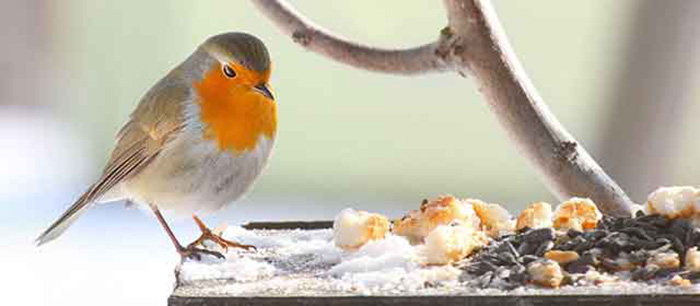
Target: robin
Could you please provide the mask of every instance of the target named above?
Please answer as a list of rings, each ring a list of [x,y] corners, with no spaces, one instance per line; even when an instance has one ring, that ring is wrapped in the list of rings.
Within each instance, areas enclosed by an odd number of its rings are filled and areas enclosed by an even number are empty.
[[[38,245],[51,241],[64,232],[78,217],[95,204],[119,200],[126,200],[152,211],[181,256],[199,258],[203,253],[223,257],[220,253],[197,247],[203,240],[210,239],[225,248],[234,247],[249,249],[254,247],[226,240],[206,227],[195,213],[218,211],[243,195],[260,175],[267,163],[275,141],[277,125],[276,103],[269,85],[271,66],[269,55],[264,43],[254,36],[244,33],[224,33],[210,38],[202,44],[182,63],[171,71],[147,92],[117,135],[116,144],[100,177],[65,213],[36,239]],[[161,210],[191,213],[203,234],[187,247],[180,244],[163,217]]]

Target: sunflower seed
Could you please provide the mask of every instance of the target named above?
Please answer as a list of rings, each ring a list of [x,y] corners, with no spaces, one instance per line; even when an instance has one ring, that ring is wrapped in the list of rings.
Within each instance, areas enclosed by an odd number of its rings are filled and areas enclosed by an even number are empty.
[[[556,234],[553,228],[540,228],[531,230],[524,234],[523,238],[525,242],[536,243],[540,243],[543,241],[551,241],[556,238]]]

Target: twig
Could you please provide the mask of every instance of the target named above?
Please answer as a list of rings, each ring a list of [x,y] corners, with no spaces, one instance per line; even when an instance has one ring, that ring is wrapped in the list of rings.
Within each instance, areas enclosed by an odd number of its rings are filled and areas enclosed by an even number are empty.
[[[309,22],[282,0],[252,0],[255,5],[298,43],[310,50],[358,68],[394,74],[414,74],[445,70],[457,71],[462,75],[473,74],[491,108],[508,134],[541,173],[554,193],[561,199],[577,196],[592,198],[606,215],[629,216],[632,203],[624,192],[598,165],[584,149],[563,127],[548,109],[525,73],[510,46],[489,0],[444,0],[448,18],[448,27],[443,30],[438,41],[418,48],[405,50],[384,50],[366,46],[343,39]]]
[[[343,63],[359,68],[379,72],[408,75],[436,71],[448,70],[447,65],[434,55],[438,44],[433,43],[413,48],[400,50],[396,49],[385,49],[372,47],[353,42],[339,37],[320,27],[305,18],[284,1],[253,0],[254,4],[286,34],[291,36],[293,40],[307,49]]]

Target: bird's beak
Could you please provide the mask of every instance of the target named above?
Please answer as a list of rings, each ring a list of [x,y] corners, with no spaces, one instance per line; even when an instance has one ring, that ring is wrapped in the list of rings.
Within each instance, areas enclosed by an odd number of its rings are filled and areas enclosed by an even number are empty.
[[[255,86],[254,85],[255,90],[271,100],[274,100],[274,98],[270,90],[267,86],[266,83],[261,83]]]

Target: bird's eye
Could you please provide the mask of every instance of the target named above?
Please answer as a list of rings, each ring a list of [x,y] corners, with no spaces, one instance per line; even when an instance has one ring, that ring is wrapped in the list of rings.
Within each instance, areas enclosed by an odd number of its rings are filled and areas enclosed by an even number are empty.
[[[236,75],[236,73],[234,69],[233,69],[228,65],[224,65],[223,70],[224,74],[229,78],[234,78]]]

